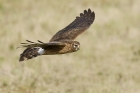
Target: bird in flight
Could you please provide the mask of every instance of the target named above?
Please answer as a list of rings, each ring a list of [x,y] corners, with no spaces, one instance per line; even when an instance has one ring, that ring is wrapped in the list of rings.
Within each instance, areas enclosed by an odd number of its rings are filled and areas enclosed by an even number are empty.
[[[27,40],[26,39],[27,43],[21,43],[21,46],[19,47],[26,47],[26,49],[22,52],[24,53],[20,54],[19,62],[26,60],[31,59],[38,56],[43,55],[49,55],[62,54],[75,52],[79,50],[80,48],[80,43],[78,41],[74,41],[74,40],[77,36],[83,32],[88,29],[93,22],[95,18],[95,14],[93,10],[92,12],[91,9],[87,9],[89,10],[84,10],[84,13],[80,13],[80,16],[76,17],[76,19],[71,23],[63,29],[59,31],[52,37],[48,43],[45,43],[39,40],[37,41],[39,42],[34,42]]]

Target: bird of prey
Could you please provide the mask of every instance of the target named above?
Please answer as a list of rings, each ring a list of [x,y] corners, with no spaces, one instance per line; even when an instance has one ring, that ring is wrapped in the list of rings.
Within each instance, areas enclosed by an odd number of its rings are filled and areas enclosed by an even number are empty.
[[[26,60],[31,59],[38,56],[43,55],[49,55],[62,54],[75,52],[79,50],[80,48],[80,43],[78,41],[74,41],[74,40],[77,36],[83,32],[88,29],[93,22],[95,18],[95,14],[93,10],[92,12],[91,9],[87,9],[89,10],[84,10],[84,13],[80,13],[80,16],[76,17],[76,19],[71,23],[63,29],[59,31],[52,37],[48,43],[45,43],[39,40],[37,41],[39,42],[34,42],[27,40],[26,39],[27,43],[21,43],[21,46],[19,47],[26,47],[26,48],[20,56],[19,60],[20,62]]]

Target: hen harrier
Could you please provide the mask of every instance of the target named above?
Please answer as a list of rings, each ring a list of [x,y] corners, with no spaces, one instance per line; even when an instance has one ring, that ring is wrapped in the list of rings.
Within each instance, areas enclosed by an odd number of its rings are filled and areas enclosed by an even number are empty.
[[[79,17],[75,17],[77,18],[70,24],[63,29],[57,32],[51,39],[48,43],[44,43],[44,42],[38,40],[38,43],[27,40],[26,39],[27,43],[21,43],[21,47],[26,47],[26,48],[20,56],[20,57],[19,61],[23,61],[29,59],[31,59],[40,55],[48,55],[61,54],[74,52],[78,51],[80,47],[80,43],[78,41],[74,41],[74,40],[76,37],[87,29],[89,28],[89,27],[93,22],[95,18],[95,13],[93,12],[89,9],[88,10],[84,10],[84,13],[80,13],[80,16]]]

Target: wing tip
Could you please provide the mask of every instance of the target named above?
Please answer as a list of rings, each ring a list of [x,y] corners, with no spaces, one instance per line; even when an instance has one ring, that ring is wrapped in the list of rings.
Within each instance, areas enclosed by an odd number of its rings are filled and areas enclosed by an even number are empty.
[[[88,12],[89,13],[91,13],[91,9],[89,7]]]
[[[88,17],[94,21],[95,17],[95,12],[93,10],[92,12],[90,8],[87,9],[89,10],[84,10],[84,12],[82,13],[80,13],[80,17]],[[79,18],[78,16],[77,18]]]

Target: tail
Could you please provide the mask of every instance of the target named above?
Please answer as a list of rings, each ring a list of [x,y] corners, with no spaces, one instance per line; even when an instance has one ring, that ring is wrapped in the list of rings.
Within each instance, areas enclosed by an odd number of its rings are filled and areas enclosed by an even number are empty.
[[[19,62],[26,60],[31,59],[40,55],[44,54],[44,49],[43,49],[40,47],[31,47],[33,48],[28,48],[24,50],[22,54],[20,56]]]

